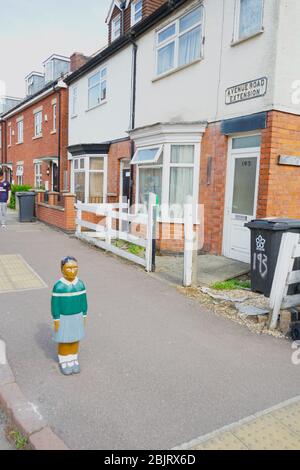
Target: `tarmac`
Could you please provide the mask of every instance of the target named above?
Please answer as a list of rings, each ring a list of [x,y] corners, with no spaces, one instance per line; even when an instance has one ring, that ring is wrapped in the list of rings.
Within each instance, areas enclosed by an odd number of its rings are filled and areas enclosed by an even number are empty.
[[[295,352],[290,341],[253,334],[249,330],[205,310],[201,305],[179,293],[174,287],[146,273],[140,268],[94,248],[42,224],[18,224],[14,216],[10,216],[8,231],[0,231],[0,258],[2,269],[7,274],[0,279],[0,338],[6,342],[8,361],[14,375],[15,385],[7,384],[5,402],[13,409],[13,392],[21,401],[20,390],[44,426],[37,445],[46,445],[51,432],[70,449],[132,450],[171,449],[186,445],[190,448],[200,448],[204,445],[220,446],[219,442],[212,441],[214,431],[228,432],[226,427],[239,423],[247,417],[259,417],[260,413],[285,404],[299,396],[300,384],[299,366],[292,362],[292,356]],[[74,255],[79,259],[80,276],[86,284],[89,303],[89,315],[86,339],[82,342],[80,359],[82,372],[79,376],[64,377],[59,372],[55,345],[52,340],[53,328],[50,311],[51,288],[60,276],[59,260],[66,255]],[[270,437],[266,439],[266,425],[258,442],[250,444],[230,431],[245,447],[253,448],[257,445],[286,448],[287,436],[281,428],[282,422],[278,418],[270,420]],[[296,428],[292,445],[299,446]],[[296,417],[288,410],[292,421]],[[18,277],[18,268],[23,274]]]

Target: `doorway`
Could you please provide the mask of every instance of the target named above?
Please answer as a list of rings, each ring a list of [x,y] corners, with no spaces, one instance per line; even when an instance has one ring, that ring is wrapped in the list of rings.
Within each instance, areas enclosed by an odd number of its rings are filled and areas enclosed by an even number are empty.
[[[131,168],[130,161],[128,160],[121,160],[120,165],[120,195],[124,201],[126,197],[127,202],[130,198],[130,190],[131,172]]]
[[[257,217],[256,216],[258,191],[260,156],[260,143],[261,139],[260,135],[249,135],[243,136],[232,137],[229,142],[226,193],[224,223],[223,254],[227,257],[250,264],[250,253],[251,249],[250,238],[250,231],[244,224]]]

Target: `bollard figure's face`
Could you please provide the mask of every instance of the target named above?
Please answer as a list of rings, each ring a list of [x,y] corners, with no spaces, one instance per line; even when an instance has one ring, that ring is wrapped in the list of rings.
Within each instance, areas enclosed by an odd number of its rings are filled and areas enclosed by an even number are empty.
[[[75,280],[78,274],[78,265],[76,261],[70,261],[64,265],[62,269],[62,273],[65,279],[71,282]]]

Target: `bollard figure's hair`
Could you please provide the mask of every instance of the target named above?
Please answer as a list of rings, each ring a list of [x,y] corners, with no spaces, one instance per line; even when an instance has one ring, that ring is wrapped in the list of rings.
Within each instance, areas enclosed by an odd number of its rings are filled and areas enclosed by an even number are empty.
[[[76,258],[71,256],[66,256],[68,257],[64,257],[61,261],[61,269],[67,264],[71,261],[75,261],[76,263],[78,262]]]

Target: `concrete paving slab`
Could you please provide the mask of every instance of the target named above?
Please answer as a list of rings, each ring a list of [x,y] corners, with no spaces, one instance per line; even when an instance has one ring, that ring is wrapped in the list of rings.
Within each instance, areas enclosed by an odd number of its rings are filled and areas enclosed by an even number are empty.
[[[210,440],[194,448],[194,450],[247,450],[247,448],[235,435],[230,432],[225,432],[220,436]]]
[[[209,286],[216,282],[220,282],[235,278],[248,273],[251,267],[248,264],[233,260],[222,256],[217,256],[208,254],[198,256],[198,284]],[[156,274],[161,277],[174,284],[182,285],[183,275],[183,256],[156,256],[156,266],[157,264]]]

